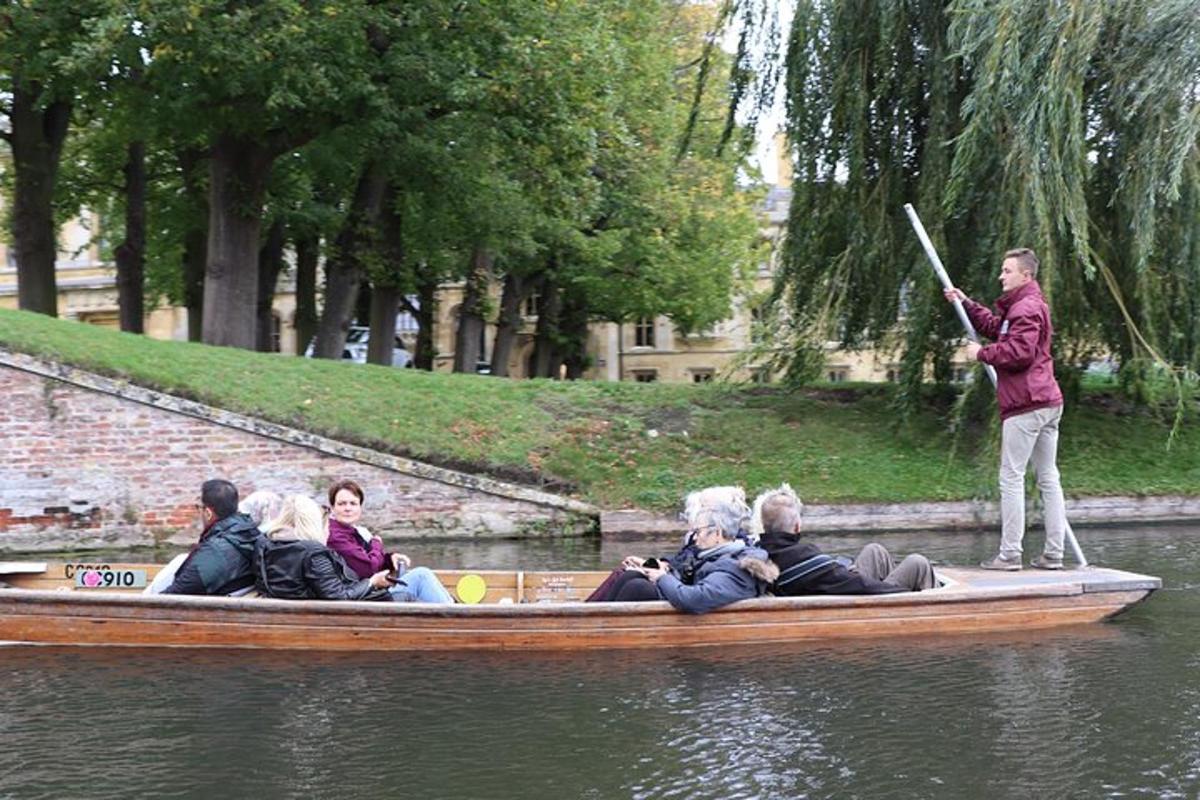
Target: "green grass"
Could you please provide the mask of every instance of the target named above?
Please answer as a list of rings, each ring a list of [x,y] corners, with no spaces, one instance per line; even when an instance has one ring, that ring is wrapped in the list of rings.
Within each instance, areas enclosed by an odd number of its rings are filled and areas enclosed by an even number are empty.
[[[470,375],[437,374],[264,354],[178,342],[163,342],[20,312],[0,311],[0,346],[58,360],[162,390],[322,434],[437,463],[543,485],[606,507],[674,508],[685,491],[716,483],[739,483],[752,493],[786,479],[811,502],[904,502],[992,497],[995,483],[995,424],[973,440],[948,433],[942,413],[931,409],[902,425],[896,421],[890,386],[825,387],[798,393],[755,387],[588,382],[516,381]],[[1166,448],[1168,420],[1145,409],[1129,409],[1106,390],[1092,390],[1064,418],[1059,461],[1068,495],[1141,494],[1200,494],[1200,440],[1194,411],[1169,452]]]

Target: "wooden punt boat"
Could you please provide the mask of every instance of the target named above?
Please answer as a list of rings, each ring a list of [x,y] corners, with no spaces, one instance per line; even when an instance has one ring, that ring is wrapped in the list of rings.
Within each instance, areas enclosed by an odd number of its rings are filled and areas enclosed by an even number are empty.
[[[944,585],[926,592],[873,596],[835,596],[749,599],[706,615],[696,616],[676,612],[666,602],[606,604],[580,602],[608,573],[549,571],[438,571],[443,583],[452,588],[467,573],[481,576],[488,587],[481,603],[446,605],[274,600],[256,597],[203,597],[148,595],[129,589],[85,588],[86,582],[136,583],[155,573],[155,564],[0,563],[0,623],[0,642],[92,646],[193,647],[327,650],[565,650],[703,646],[838,638],[997,631],[1090,623],[1110,618],[1162,587],[1157,577],[1104,568],[1004,573],[946,567],[937,569]]]

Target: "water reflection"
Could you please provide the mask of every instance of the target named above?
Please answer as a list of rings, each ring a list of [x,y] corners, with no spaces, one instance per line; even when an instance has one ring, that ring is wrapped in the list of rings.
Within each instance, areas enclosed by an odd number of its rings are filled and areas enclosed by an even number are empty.
[[[1043,631],[671,651],[568,654],[351,654],[3,648],[0,654],[0,797],[353,797],[357,796],[643,798],[1195,797],[1200,789],[1200,691],[1196,683],[1200,558],[1191,544],[1200,529],[1087,530],[1083,543],[1093,561],[1160,574],[1168,587],[1114,623]],[[538,545],[424,544],[413,555],[449,566],[608,566],[627,552],[659,553],[671,543],[571,541]],[[883,536],[896,552],[920,550],[943,562],[984,557],[995,544],[992,536]],[[822,541],[832,551],[853,552],[864,539],[845,536]]]

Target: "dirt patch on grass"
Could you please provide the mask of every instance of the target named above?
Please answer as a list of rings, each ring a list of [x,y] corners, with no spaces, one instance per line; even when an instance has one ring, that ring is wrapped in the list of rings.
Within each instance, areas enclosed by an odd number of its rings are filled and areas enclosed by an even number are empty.
[[[646,414],[643,418],[646,428],[656,430],[660,433],[667,434],[679,434],[689,431],[692,421],[692,412],[688,406],[657,409]]]

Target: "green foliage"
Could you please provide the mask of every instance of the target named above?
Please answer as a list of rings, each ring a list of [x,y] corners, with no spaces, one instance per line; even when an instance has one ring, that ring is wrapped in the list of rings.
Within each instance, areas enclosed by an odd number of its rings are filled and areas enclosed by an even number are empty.
[[[780,301],[786,303],[800,339],[882,343],[899,324],[906,332],[906,397],[913,398],[930,362],[943,375],[949,347],[961,335],[901,210],[906,201],[916,205],[956,284],[982,301],[999,294],[994,277],[1004,250],[1031,245],[1043,260],[1039,280],[1052,306],[1057,331],[1056,356],[1070,369],[1080,369],[1103,348],[1125,365],[1143,356],[1194,374],[1200,310],[1197,306],[1197,171],[1200,167],[1200,21],[1193,2],[1170,0],[1049,4],[1024,0],[885,1],[876,3],[800,2],[786,56],[789,129],[796,157],[795,197],[781,272]]]
[[[713,483],[739,483],[752,493],[787,480],[810,502],[906,502],[994,497],[996,455],[993,425],[977,447],[966,447],[945,428],[936,408],[925,408],[900,429],[894,425],[893,386],[822,387],[800,393],[726,386],[547,381],[499,381],[482,376],[433,373],[255,353],[196,344],[157,341],[22,312],[0,311],[0,346],[60,360],[105,374],[344,440],[502,476],[572,486],[576,495],[605,507],[639,506],[669,510],[685,492]],[[1169,423],[1118,398],[1110,385],[1085,392],[1083,401],[1063,419],[1060,462],[1067,494],[1200,494],[1200,425],[1193,402],[1186,427],[1169,454],[1160,445]],[[977,392],[977,398],[990,403],[990,393]]]

